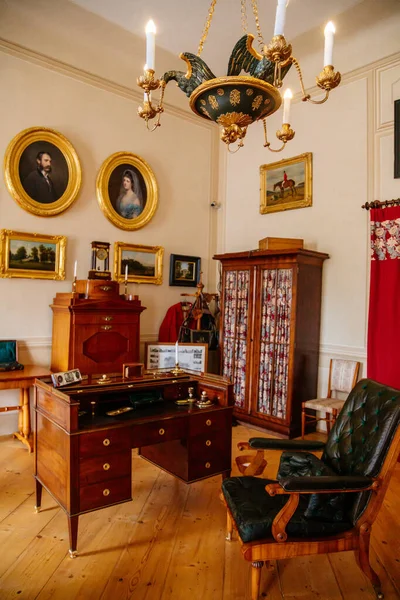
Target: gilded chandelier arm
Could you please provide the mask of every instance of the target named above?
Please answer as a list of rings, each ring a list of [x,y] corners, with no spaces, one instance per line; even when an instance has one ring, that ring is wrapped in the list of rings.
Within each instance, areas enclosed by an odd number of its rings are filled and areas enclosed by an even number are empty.
[[[270,143],[267,137],[267,129],[266,120],[264,117],[263,122],[264,135],[265,139],[264,147],[266,147],[271,151],[276,153],[282,151],[285,147],[286,143],[294,138],[295,132],[290,128],[290,124],[285,123],[282,125],[282,129],[277,131],[276,134],[277,138],[281,140],[284,144],[278,149],[274,149],[270,147]]]

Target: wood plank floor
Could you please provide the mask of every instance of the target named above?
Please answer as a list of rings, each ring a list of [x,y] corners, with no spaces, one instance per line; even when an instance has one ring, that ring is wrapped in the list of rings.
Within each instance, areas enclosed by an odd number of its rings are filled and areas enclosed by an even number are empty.
[[[91,513],[80,517],[78,545],[79,558],[73,560],[68,557],[68,529],[65,514],[44,490],[41,513],[34,514],[33,458],[19,442],[7,436],[0,438],[0,600],[19,599],[59,600],[70,599],[102,600],[247,600],[249,596],[249,564],[242,559],[238,542],[225,542],[226,514],[219,498],[221,478],[216,477],[187,486],[134,454],[133,502]],[[261,598],[300,600],[373,600],[374,595],[371,587],[358,568],[352,552],[300,558],[274,563],[262,573]],[[386,600],[400,599],[400,463],[398,465],[373,531],[372,562],[381,579]],[[237,443],[260,433],[243,426],[233,428],[234,456]],[[275,478],[280,452],[268,454],[269,463],[264,476]]]

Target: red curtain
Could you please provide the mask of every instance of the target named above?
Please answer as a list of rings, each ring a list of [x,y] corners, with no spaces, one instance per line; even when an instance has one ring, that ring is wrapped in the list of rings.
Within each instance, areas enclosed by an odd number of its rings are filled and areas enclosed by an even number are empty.
[[[371,267],[368,336],[367,363],[368,377],[387,385],[400,389],[400,207],[390,207],[370,210],[371,226]]]

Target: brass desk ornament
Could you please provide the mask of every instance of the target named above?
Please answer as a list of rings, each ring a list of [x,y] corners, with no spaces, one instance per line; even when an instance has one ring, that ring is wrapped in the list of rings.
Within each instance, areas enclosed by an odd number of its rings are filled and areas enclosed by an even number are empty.
[[[204,408],[213,405],[213,401],[210,400],[206,391],[204,389],[201,393],[201,395],[200,399],[196,401],[196,406],[200,408]]]

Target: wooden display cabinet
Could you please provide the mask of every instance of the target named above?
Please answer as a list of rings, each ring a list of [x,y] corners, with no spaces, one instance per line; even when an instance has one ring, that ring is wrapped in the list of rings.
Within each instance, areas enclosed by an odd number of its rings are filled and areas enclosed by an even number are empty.
[[[235,408],[233,413],[239,419],[290,437],[301,435],[301,406],[302,402],[316,397],[319,359],[322,272],[323,261],[330,257],[326,254],[297,248],[292,249],[258,250],[213,256],[222,263],[221,344],[221,373],[231,379],[234,385]]]

